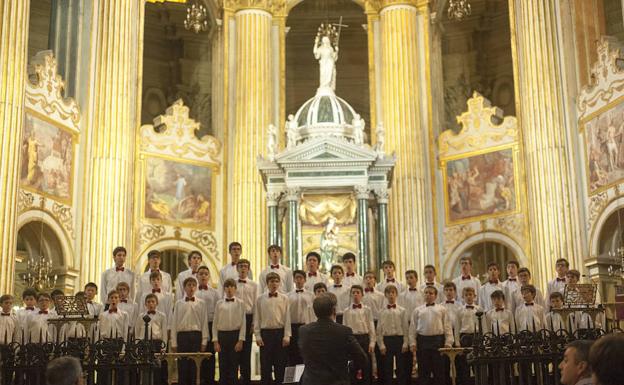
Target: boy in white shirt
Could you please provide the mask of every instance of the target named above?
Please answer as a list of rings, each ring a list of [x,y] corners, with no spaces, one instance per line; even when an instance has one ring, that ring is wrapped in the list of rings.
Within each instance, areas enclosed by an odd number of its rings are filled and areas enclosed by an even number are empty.
[[[508,261],[506,266],[507,278],[506,280],[502,282],[503,286],[507,291],[506,292],[507,295],[511,295],[515,291],[520,289],[520,284],[517,276],[520,266],[518,262],[514,260]]]
[[[136,339],[149,340],[152,344],[152,348],[154,352],[159,352],[166,347],[166,343],[168,340],[168,326],[166,314],[157,309],[158,303],[158,298],[155,294],[149,293],[144,295],[144,311],[140,312],[135,321],[134,328]],[[160,367],[155,367],[154,378],[154,385],[166,385],[168,377],[168,370],[166,362],[162,362]],[[147,324],[147,329],[144,319],[146,315],[150,320]]]
[[[438,293],[438,298],[436,299],[436,303],[442,303],[445,301],[444,290],[444,285],[436,281],[436,270],[434,266],[429,264],[430,265],[425,265],[423,272],[424,277],[424,281],[419,290],[423,293],[425,288],[431,286],[435,287]]]
[[[464,305],[458,310],[457,314],[456,341],[459,341],[461,347],[472,347],[475,335],[479,330],[478,320],[476,313],[482,310],[475,302],[476,298],[476,294],[474,288],[469,286],[463,288],[462,294]],[[470,370],[465,355],[460,355],[456,357],[456,362],[458,383],[463,384],[467,384],[471,382],[470,375]],[[481,332],[483,329],[481,324],[481,326]]]
[[[332,265],[330,272],[334,283],[328,286],[328,292],[333,293],[336,297],[337,301],[336,310],[336,322],[342,325],[343,312],[345,308],[347,308],[350,302],[349,288],[342,284],[344,273],[342,266],[338,265]]]
[[[164,292],[161,286],[162,283],[161,278],[162,276],[160,271],[150,273],[150,280],[151,288],[150,292],[144,293],[141,299],[140,303],[145,303],[146,301],[147,295],[152,294],[156,296],[157,300],[157,309],[165,315],[167,319],[167,325],[171,324],[170,323],[173,310],[174,302],[174,297],[173,293],[168,293]]]
[[[280,275],[280,286],[278,291],[284,294],[291,292],[293,288],[293,278],[291,269],[281,263],[282,253],[281,247],[277,245],[271,245],[268,249],[270,263],[260,274],[259,282],[260,286],[260,293],[265,293],[267,289],[266,281],[266,277],[270,272],[274,272]]]
[[[311,252],[306,255],[306,263],[307,273],[306,278],[305,289],[309,291],[314,291],[314,287],[316,283],[324,283],[327,287],[328,283],[328,279],[326,275],[319,271],[320,261],[320,255],[315,252]]]
[[[453,346],[458,348],[459,344],[459,340],[455,340],[455,330],[457,326],[458,322],[457,318],[459,312],[462,308],[462,303],[456,300],[457,296],[455,284],[451,281],[446,281],[444,284],[444,294],[445,298],[441,305],[447,309],[447,315],[450,321],[453,332]]]
[[[357,273],[356,268],[356,255],[350,252],[346,252],[342,258],[342,262],[345,273],[343,281],[343,285],[349,288],[354,285],[363,285],[363,278]]]
[[[288,353],[288,366],[293,366],[304,363],[303,362],[298,346],[298,331],[301,326],[310,322],[310,311],[313,311],[312,306],[314,298],[314,294],[304,288],[306,279],[306,275],[304,271],[300,270],[294,270],[293,275],[295,290],[288,294],[291,319],[291,331],[292,335]]]
[[[418,288],[418,276],[416,270],[407,270],[405,274],[407,286],[406,290],[399,294],[397,303],[404,308],[408,317],[408,323],[410,322],[412,313],[414,309],[424,304],[424,297],[422,292]],[[408,351],[403,354],[403,358],[405,362],[405,369],[406,371],[405,378],[411,378],[412,371],[415,353]]]
[[[218,291],[223,295],[223,285],[226,279],[230,278],[236,280],[238,276],[237,264],[242,254],[242,245],[237,241],[229,243],[228,250],[231,258],[231,262],[227,264],[220,270],[219,274]],[[253,279],[253,273],[251,269],[248,274],[249,279]]]
[[[84,294],[85,300],[89,314],[90,315],[95,317],[100,315],[104,309],[104,304],[96,302],[96,297],[98,290],[98,288],[96,284],[92,282],[88,282],[84,288]]]
[[[372,312],[374,321],[375,329],[377,329],[379,316],[385,302],[385,297],[383,293],[379,292],[376,288],[376,276],[374,271],[367,271],[364,275],[364,295],[362,299],[362,303],[370,308]],[[379,349],[379,347],[376,343],[375,347],[374,356],[375,363],[373,369],[373,378],[376,374],[379,383],[383,383],[383,358]]]
[[[39,310],[32,314],[27,319],[29,342],[34,343],[40,343],[55,342],[56,336],[56,329],[53,324],[48,324],[48,319],[55,318],[56,316],[56,312],[49,309],[51,301],[50,295],[46,293],[40,293],[37,298],[37,303]]]
[[[544,308],[534,301],[536,290],[533,285],[524,285],[520,290],[523,297],[524,303],[516,308],[515,313],[515,319],[518,332],[519,331],[528,330],[533,332],[541,330],[545,325]]]
[[[472,259],[466,256],[460,257],[460,275],[453,280],[453,282],[456,286],[458,297],[456,300],[460,300],[459,296],[463,291],[464,287],[471,287],[474,289],[475,295],[477,295],[481,286],[481,283],[478,277],[472,276]]]
[[[397,289],[398,294],[402,293],[405,289],[404,285],[396,279],[395,274],[395,265],[393,261],[387,260],[382,263],[382,267],[384,275],[384,279],[379,283],[377,285],[376,289],[381,292],[385,293],[385,288],[390,285],[395,286]]]
[[[138,305],[129,298],[129,285],[125,282],[121,282],[117,284],[116,290],[119,295],[120,299],[118,306],[117,304],[117,308],[127,313],[128,317],[128,323],[131,334],[134,327],[135,320],[138,315],[139,311]]]
[[[480,287],[477,297],[478,297],[478,303],[484,312],[486,312],[492,309],[491,294],[494,292],[499,290],[504,292],[506,291],[499,279],[500,273],[498,264],[494,262],[490,262],[487,266],[488,277],[488,281]]]
[[[196,274],[202,262],[202,255],[200,251],[194,250],[189,253],[187,257],[187,263],[189,268],[179,273],[177,279],[176,300],[183,299],[185,294],[184,283],[187,278],[191,277],[195,279],[197,284]]]
[[[36,314],[39,309],[36,308],[37,302],[37,293],[33,288],[28,288],[23,291],[22,296],[22,300],[24,305],[23,309],[18,310],[16,314],[20,325],[27,325],[28,319],[32,314]],[[25,338],[25,341],[28,341],[28,338]]]
[[[198,280],[198,289],[195,293],[196,298],[201,299],[204,303],[206,311],[206,317],[208,324],[208,331],[209,335],[208,339],[209,343],[208,343],[205,351],[214,354],[214,346],[211,342],[214,336],[212,334],[215,309],[217,303],[222,297],[218,290],[214,289],[211,284],[211,278],[209,268],[205,266],[200,266],[197,270],[195,278]],[[215,365],[216,359],[206,359],[201,361],[200,375],[203,380],[207,382],[208,385],[213,385],[215,382]]]
[[[572,314],[569,315],[565,321],[561,314],[553,309],[563,309],[563,296],[560,292],[556,291],[556,292],[551,293],[549,300],[550,300],[551,308],[549,312],[545,316],[545,325],[547,329],[554,332],[558,332],[561,330],[566,330],[570,332],[575,332],[575,326],[572,321]]]
[[[405,311],[405,309],[397,304],[398,291],[396,285],[387,284],[384,293],[388,304],[381,310],[377,326],[376,334],[380,352],[383,357],[383,376],[385,385],[391,385],[393,382],[393,370],[396,364],[396,370],[399,384],[404,384],[408,381],[405,377],[406,371],[404,365],[405,361],[402,355],[408,351],[408,316]]]
[[[485,316],[486,320],[486,325],[484,333],[491,332],[496,335],[500,335],[511,332],[515,330],[514,323],[514,316],[512,312],[505,308],[505,296],[502,290],[498,290],[493,292],[490,296],[493,308],[487,312]]]
[[[356,339],[364,351],[368,353],[369,357],[372,359],[372,354],[374,350],[376,340],[374,322],[372,312],[370,308],[362,304],[363,292],[363,288],[359,285],[354,285],[350,288],[352,303],[348,308],[344,310],[343,317],[343,324],[351,328]],[[369,360],[369,363],[364,367],[354,367],[351,384],[370,384],[372,376],[372,360]]]
[[[550,305],[548,301],[550,294],[556,291],[563,293],[565,289],[566,281],[566,274],[569,269],[569,262],[564,258],[560,258],[556,260],[555,267],[557,276],[552,280],[548,282],[547,287],[546,297],[547,301],[544,307],[548,308]]]
[[[120,298],[119,294],[114,290],[108,292],[108,296],[107,301],[109,305],[109,309],[101,313],[98,319],[98,335],[99,339],[119,339],[124,341],[128,341],[129,321],[128,314],[119,308]]]
[[[149,269],[140,276],[136,292],[135,301],[138,305],[145,294],[151,293],[151,289],[150,274],[156,272],[160,272],[161,276],[161,290],[165,293],[172,293],[172,288],[173,290],[171,275],[168,273],[160,270],[161,258],[161,252],[158,250],[152,250],[148,252],[148,261]]]
[[[512,299],[507,298],[507,307],[515,314],[516,309],[524,304],[523,296],[520,289],[519,289],[512,293],[514,294],[507,293]],[[523,267],[518,270],[518,277],[520,288],[527,285],[531,285],[531,274],[528,268]],[[535,288],[536,292],[535,293],[534,302],[545,308],[546,307],[543,295],[541,291],[537,288]]]
[[[245,305],[245,338],[242,351],[240,353],[240,385],[249,385],[251,381],[251,355],[253,340],[253,316],[255,308],[255,304],[259,293],[259,289],[258,284],[249,278],[250,264],[249,260],[240,258],[237,263],[239,275],[236,284],[236,297],[240,299]]]
[[[604,313],[600,313],[595,316],[595,318],[589,313],[581,311],[576,311],[570,315],[572,318],[574,326],[578,332],[579,338],[582,339],[590,339],[591,334],[588,335],[589,329],[600,328],[605,324]],[[576,285],[579,283],[581,274],[578,270],[571,269],[566,272],[566,289],[563,289],[569,291],[576,290]],[[597,304],[601,303],[599,293],[597,291],[595,300]]]
[[[0,317],[0,347],[4,345],[8,345],[14,342],[18,342],[19,331],[20,329],[17,316],[12,310],[13,302],[13,297],[7,294],[0,297],[0,306],[2,310]]]
[[[246,312],[244,302],[240,299],[235,297],[237,290],[237,284],[235,280],[231,279],[227,279],[224,283],[223,287],[224,291],[224,298],[216,303],[212,334],[212,341],[214,345],[214,351],[219,354],[220,384],[223,385],[236,384],[239,361],[239,354],[243,349],[243,343],[246,338],[245,334],[246,326]],[[241,259],[236,263],[240,264]]]
[[[113,250],[113,257],[115,266],[104,271],[101,276],[100,295],[101,302],[105,304],[108,297],[108,292],[115,290],[116,287],[119,282],[125,282],[129,285],[130,291],[130,297],[134,297],[134,290],[135,274],[129,269],[124,266],[126,260],[127,252],[125,248],[120,245]]]

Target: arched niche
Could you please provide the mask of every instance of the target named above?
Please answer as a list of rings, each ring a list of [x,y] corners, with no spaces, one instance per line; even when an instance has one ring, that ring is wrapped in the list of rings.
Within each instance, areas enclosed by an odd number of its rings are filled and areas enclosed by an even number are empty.
[[[591,234],[590,245],[590,251],[592,256],[606,256],[611,251],[615,252],[618,248],[623,246],[624,226],[624,197],[620,197],[610,202],[600,215]]]
[[[506,274],[505,270],[507,261],[514,260],[518,261],[521,266],[529,266],[528,259],[521,247],[512,239],[505,234],[494,232],[477,233],[468,238],[458,245],[445,262],[443,266],[443,279],[451,279],[459,274],[459,261],[461,257],[468,256],[472,258],[473,262],[473,274],[482,279],[487,270],[487,263],[492,262],[497,262],[501,269],[501,278],[505,280]]]

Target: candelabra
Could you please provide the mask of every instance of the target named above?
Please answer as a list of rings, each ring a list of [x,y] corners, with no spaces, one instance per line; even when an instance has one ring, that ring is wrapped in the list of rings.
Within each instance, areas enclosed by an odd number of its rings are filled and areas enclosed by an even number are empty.
[[[202,31],[206,31],[208,27],[208,16],[206,8],[202,5],[194,2],[187,10],[187,14],[184,23],[185,29],[190,30],[197,34]]]
[[[609,276],[613,276],[620,275],[624,280],[624,247],[621,246],[614,250],[609,251],[608,255],[612,258],[620,261],[619,266],[615,266],[611,265],[608,268],[608,272]]]
[[[468,0],[450,0],[448,8],[448,16],[450,20],[460,21],[466,17],[471,15],[471,6]]]
[[[26,286],[41,291],[52,289],[56,284],[58,276],[56,274],[52,274],[53,265],[52,260],[41,255],[38,259],[31,258],[28,260],[26,272],[21,274],[21,278]]]

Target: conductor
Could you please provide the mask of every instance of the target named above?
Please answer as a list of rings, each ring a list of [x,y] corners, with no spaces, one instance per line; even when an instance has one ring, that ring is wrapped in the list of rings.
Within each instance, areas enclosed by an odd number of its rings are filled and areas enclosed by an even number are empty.
[[[299,346],[305,367],[301,380],[301,385],[347,385],[351,383],[348,370],[348,360],[354,360],[361,367],[365,366],[368,358],[356,340],[350,328],[335,322],[337,298],[330,293],[316,298],[313,303],[313,308],[318,321],[302,326],[299,330]]]

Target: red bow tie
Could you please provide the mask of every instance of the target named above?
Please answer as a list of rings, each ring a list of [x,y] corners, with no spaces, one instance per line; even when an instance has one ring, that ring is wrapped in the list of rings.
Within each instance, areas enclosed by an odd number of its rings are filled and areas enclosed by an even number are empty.
[[[454,304],[454,301],[446,301],[447,304]]]
[[[296,289],[296,291],[295,289],[296,293],[301,293],[305,290],[301,289]]]
[[[465,308],[468,309],[474,309],[474,306],[472,305],[466,305]]]
[[[462,280],[470,280],[471,278],[471,276],[462,276]]]
[[[434,303],[430,303],[432,304],[426,304],[426,307],[433,306],[436,304]]]
[[[233,298],[226,298],[226,300],[225,298],[226,302],[234,302],[235,299]]]
[[[152,289],[152,293],[161,293],[161,289],[159,288],[157,289]]]
[[[243,279],[238,279],[238,282],[241,283],[246,283],[247,281]]]
[[[199,290],[208,290],[208,286],[206,285],[199,285]]]
[[[335,283],[334,288],[341,288],[342,286],[342,284],[336,284]]]
[[[409,288],[409,291],[417,291],[417,288]]]
[[[362,308],[362,304],[354,304],[352,305],[353,309],[360,309]]]
[[[315,272],[308,272],[308,277],[312,277],[312,276],[316,277],[317,275],[317,273]]]
[[[565,282],[565,278],[556,278],[556,282]]]
[[[425,282],[426,286],[434,286],[434,282],[426,282],[426,284]]]
[[[386,279],[386,282],[389,283],[394,283],[395,281],[395,279],[393,278],[389,278],[391,279]]]
[[[388,304],[387,307],[387,309],[392,309],[396,308],[396,304]]]
[[[120,300],[120,302],[124,303],[128,303],[128,300]]]
[[[279,269],[280,265],[278,264],[276,265],[270,265],[270,268],[273,269]]]
[[[87,304],[93,304],[93,301],[87,301]]]
[[[160,272],[160,270],[158,269],[154,270],[150,270],[151,273]]]
[[[147,314],[151,315],[155,315],[156,313],[156,311],[152,310],[151,311],[147,311]]]
[[[347,278],[348,277],[352,277],[355,276],[355,273],[346,273]]]
[[[39,313],[40,314],[48,314],[48,311],[44,310],[40,310]]]
[[[117,309],[109,309],[109,311],[107,312],[112,313],[117,313]]]
[[[364,288],[365,292],[373,292],[374,290],[374,288],[365,288],[365,290]]]
[[[116,271],[118,272],[119,271],[123,272],[125,269],[124,267],[116,267]]]
[[[269,298],[276,297],[278,296],[278,293],[276,292],[274,293],[269,293]]]
[[[525,306],[534,306],[534,303],[525,303]]]
[[[9,316],[12,314],[10,313],[1,313],[1,316]]]
[[[197,274],[197,270],[192,270],[192,275],[196,275]]]
[[[508,281],[511,281],[514,282],[518,280],[515,278],[508,278]]]
[[[192,301],[190,302],[194,302],[195,301],[195,297],[192,297],[188,298],[190,297],[185,297],[185,302]]]
[[[499,283],[499,281],[489,281],[490,284],[494,285],[498,285]]]
[[[504,311],[504,308],[496,308],[495,310],[496,312],[500,312]]]
[[[34,307],[26,307],[25,310],[30,311],[34,311]]]
[[[235,266],[238,264],[235,262],[231,262],[231,266]]]

